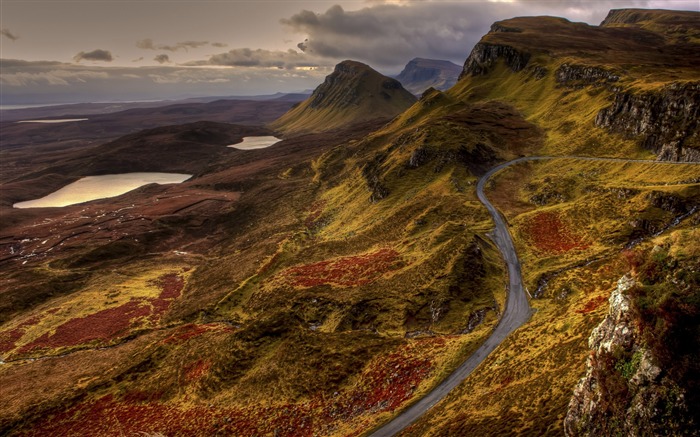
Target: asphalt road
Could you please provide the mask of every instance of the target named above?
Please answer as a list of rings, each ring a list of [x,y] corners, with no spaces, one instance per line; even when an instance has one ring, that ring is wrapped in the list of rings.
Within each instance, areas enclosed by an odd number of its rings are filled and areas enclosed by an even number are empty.
[[[424,397],[383,426],[372,433],[369,437],[385,437],[394,436],[409,426],[428,410],[440,401],[459,384],[511,333],[526,322],[530,316],[530,307],[523,287],[520,264],[511,236],[504,218],[487,198],[484,192],[485,185],[494,174],[507,167],[525,161],[556,159],[572,159],[594,161],[624,162],[658,164],[679,164],[683,165],[700,163],[682,163],[663,161],[565,156],[540,156],[538,157],[522,157],[494,167],[481,177],[477,185],[477,196],[488,210],[494,221],[495,227],[491,234],[492,239],[499,249],[507,265],[509,285],[506,307],[499,322],[490,337],[450,375]]]
[[[507,265],[509,280],[509,290],[506,307],[497,326],[491,335],[479,348],[450,375],[424,397],[392,420],[371,434],[371,437],[383,437],[394,436],[412,423],[419,417],[442,399],[461,382],[512,332],[528,320],[530,316],[530,307],[522,283],[519,260],[516,253],[513,242],[504,219],[498,211],[491,203],[484,193],[485,184],[491,176],[503,168],[520,161],[516,160],[505,163],[493,168],[480,179],[477,185],[477,194],[479,199],[486,207],[492,216],[495,224],[491,237],[501,252]]]

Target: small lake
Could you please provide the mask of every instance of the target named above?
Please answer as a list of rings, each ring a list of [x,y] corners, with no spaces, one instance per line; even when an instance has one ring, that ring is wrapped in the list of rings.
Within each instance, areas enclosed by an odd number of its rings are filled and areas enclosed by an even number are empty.
[[[114,197],[151,183],[161,184],[182,183],[193,175],[172,173],[155,173],[143,172],[141,173],[132,173],[84,177],[42,198],[33,200],[16,203],[12,207],[17,208],[60,207],[105,198]]]
[[[241,150],[250,150],[266,148],[271,146],[282,140],[273,136],[255,136],[253,137],[244,137],[242,142],[230,145],[227,147],[235,148]]]
[[[89,119],[85,118],[76,118],[74,119],[56,119],[34,120],[23,120],[15,122],[17,123],[42,123],[46,124],[63,123],[72,122],[85,121]]]

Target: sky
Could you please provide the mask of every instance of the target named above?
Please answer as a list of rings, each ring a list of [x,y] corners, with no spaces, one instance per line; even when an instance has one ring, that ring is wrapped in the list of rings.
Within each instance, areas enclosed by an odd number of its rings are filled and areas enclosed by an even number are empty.
[[[630,7],[699,10],[698,0],[500,0],[496,1],[476,0],[451,1],[437,0],[12,0],[0,0],[0,104],[169,99],[200,96],[254,95],[301,91],[315,88],[338,62],[348,58],[364,62],[385,74],[397,74],[407,62],[416,57],[449,60],[461,65],[479,38],[486,33],[493,22],[515,16],[552,15],[599,25],[610,9]]]

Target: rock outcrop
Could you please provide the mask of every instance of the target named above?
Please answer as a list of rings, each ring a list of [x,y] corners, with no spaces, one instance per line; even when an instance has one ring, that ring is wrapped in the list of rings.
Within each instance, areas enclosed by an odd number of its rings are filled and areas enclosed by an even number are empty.
[[[595,86],[600,86],[609,85],[620,80],[620,76],[606,69],[600,67],[576,65],[564,63],[555,71],[555,78],[558,83],[565,86],[580,87],[588,85]]]
[[[521,71],[527,64],[531,56],[528,52],[523,52],[511,46],[505,45],[496,45],[482,42],[478,42],[474,47],[466,61],[459,79],[469,75],[474,76],[487,74],[498,60],[502,59],[513,72]]]
[[[687,410],[682,389],[664,380],[663,373],[652,353],[643,343],[632,309],[632,302],[626,292],[636,284],[630,276],[623,276],[610,296],[608,315],[593,331],[588,340],[591,353],[588,359],[586,373],[575,388],[564,422],[565,435],[570,436],[595,436],[606,435],[649,436],[673,433],[665,416]]]
[[[596,126],[605,128],[613,132],[621,134],[629,138],[640,137],[643,146],[657,154],[659,160],[694,162],[700,161],[700,82],[690,82],[686,83],[674,83],[659,90],[639,93],[625,92],[617,93],[611,106],[603,109],[598,113],[595,119]]]

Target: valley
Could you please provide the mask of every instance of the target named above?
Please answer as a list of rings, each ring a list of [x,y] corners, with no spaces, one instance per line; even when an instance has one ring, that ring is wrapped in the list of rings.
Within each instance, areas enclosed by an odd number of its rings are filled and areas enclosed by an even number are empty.
[[[454,86],[427,89],[417,98],[396,81],[357,61],[341,61],[308,98],[290,100],[193,102],[99,114],[64,114],[57,120],[88,118],[76,123],[2,123],[0,223],[0,435],[165,435],[386,436],[692,434],[698,420],[697,374],[700,198],[699,112],[700,13],[652,10],[613,10],[599,27],[552,17],[523,17],[498,21],[471,51]],[[117,195],[59,207],[13,207],[87,178],[137,172],[182,173],[179,183],[150,183]],[[413,72],[414,78],[449,82],[447,75]],[[420,58],[410,61],[429,69],[441,64]]]

